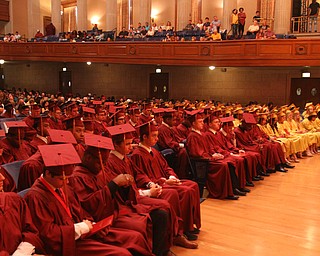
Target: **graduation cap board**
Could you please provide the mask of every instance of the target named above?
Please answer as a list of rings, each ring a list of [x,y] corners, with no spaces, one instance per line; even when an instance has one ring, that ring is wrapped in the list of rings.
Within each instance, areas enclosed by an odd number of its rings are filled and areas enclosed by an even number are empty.
[[[86,145],[92,147],[103,149],[113,150],[114,148],[112,141],[110,138],[99,135],[89,134],[91,133],[86,133],[84,136],[84,140]]]
[[[249,113],[244,113],[243,116],[243,121],[244,119],[245,123],[250,124],[256,124],[256,121],[254,115]]]
[[[9,121],[4,123],[5,133],[8,133],[9,129],[12,128],[26,128],[29,126],[23,121]]]
[[[125,140],[126,139],[130,139],[134,136],[132,136],[132,132],[135,132],[135,128],[132,125],[128,124],[121,124],[123,125],[119,125],[108,127],[107,126],[107,131],[112,138],[115,139],[116,137],[118,138],[121,134],[121,141]]]
[[[77,142],[72,132],[64,130],[48,129],[48,131],[50,138],[53,143],[62,143],[69,144],[67,143],[73,144],[77,144]]]

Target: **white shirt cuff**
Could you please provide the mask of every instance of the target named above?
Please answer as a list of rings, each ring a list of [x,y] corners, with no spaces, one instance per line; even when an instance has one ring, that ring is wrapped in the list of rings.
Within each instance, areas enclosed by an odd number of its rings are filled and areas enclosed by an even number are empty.
[[[13,252],[12,256],[21,256],[32,255],[35,251],[35,247],[31,244],[27,242],[21,242],[14,253]]]
[[[139,189],[139,194],[140,196],[144,196],[151,197],[151,194],[150,189],[146,190],[143,190]]]
[[[89,232],[90,230],[87,224],[83,222],[78,223],[74,224],[75,232],[75,240],[76,240],[80,238],[82,234],[85,234]]]
[[[171,179],[176,180],[177,178],[175,176],[171,175],[170,177],[169,175],[169,179]]]

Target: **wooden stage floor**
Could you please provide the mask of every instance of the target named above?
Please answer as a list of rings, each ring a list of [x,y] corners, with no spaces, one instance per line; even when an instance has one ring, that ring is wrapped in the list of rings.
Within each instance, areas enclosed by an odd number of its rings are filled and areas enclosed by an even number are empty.
[[[201,204],[202,218],[202,227],[198,240],[199,248],[195,250],[173,247],[172,251],[179,256],[230,256],[320,256],[320,154],[313,157],[302,159],[294,169],[290,169],[288,173],[274,173],[263,181],[255,182],[255,186],[248,195],[235,201],[208,199]]]

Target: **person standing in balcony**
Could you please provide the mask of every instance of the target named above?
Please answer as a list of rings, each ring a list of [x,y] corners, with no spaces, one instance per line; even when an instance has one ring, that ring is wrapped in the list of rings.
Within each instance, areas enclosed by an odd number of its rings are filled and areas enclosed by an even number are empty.
[[[246,18],[246,13],[244,12],[244,8],[240,7],[242,8],[239,8],[238,18],[239,22],[238,24],[239,34],[239,38],[242,38],[244,31],[245,24]]]
[[[317,32],[317,22],[319,11],[320,5],[316,0],[312,0],[312,2],[309,6],[308,9],[309,27],[309,33],[313,32],[312,31],[312,24],[314,24],[314,32]]]

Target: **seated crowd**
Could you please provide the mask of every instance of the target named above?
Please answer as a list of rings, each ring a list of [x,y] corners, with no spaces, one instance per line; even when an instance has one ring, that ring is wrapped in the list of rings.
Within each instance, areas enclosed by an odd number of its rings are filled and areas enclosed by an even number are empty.
[[[211,198],[235,200],[248,194],[256,182],[276,171],[285,172],[301,159],[317,154],[320,143],[320,106],[307,103],[302,122],[299,109],[294,105],[278,107],[253,104],[244,107],[239,104],[226,104],[210,101],[164,101],[155,99],[136,101],[93,96],[89,95],[64,98],[61,94],[53,95],[18,90],[0,91],[0,122],[4,128],[0,144],[2,164],[23,160],[17,185],[5,168],[0,168],[0,220],[7,225],[0,225],[0,247],[0,255],[29,255],[33,254],[68,255],[175,255],[169,250],[172,245],[193,249],[198,247],[196,240],[201,229],[200,208],[200,194],[198,184],[194,182],[189,162],[200,160],[208,163],[206,188]],[[175,158],[170,167],[161,151],[171,149]],[[22,199],[15,192],[28,190]]]
[[[221,20],[215,15],[211,21],[207,16],[204,22],[201,18],[196,24],[190,19],[182,31],[176,31],[172,25],[171,21],[167,21],[167,23],[159,26],[154,22],[150,25],[147,21],[143,26],[140,21],[136,27],[130,25],[129,29],[124,27],[119,31],[117,36],[115,30],[111,31],[102,31],[95,23],[91,30],[85,31],[80,31],[74,30],[70,32],[63,32],[56,36],[54,24],[50,23],[46,28],[45,35],[38,30],[30,41],[35,42],[51,41],[70,42],[78,42],[125,41],[136,40],[161,41],[165,42],[170,41],[219,41],[229,39],[277,39],[276,35],[271,29],[270,25],[267,24],[267,20],[260,17],[259,10],[253,18],[253,22],[244,36],[244,30],[246,15],[243,8],[239,8],[239,14],[237,9],[233,9],[231,16],[231,28],[229,32],[222,28]],[[17,31],[16,34],[8,34],[3,37],[3,42],[16,42],[27,41],[22,39]],[[232,35],[228,35],[231,31]]]

